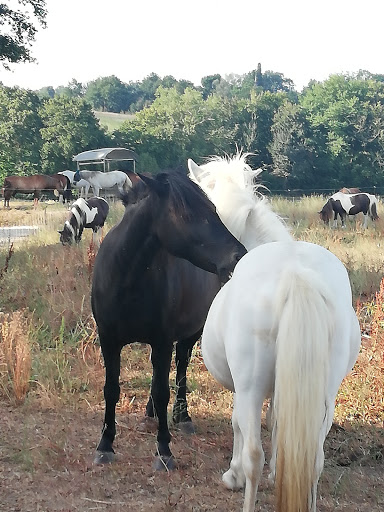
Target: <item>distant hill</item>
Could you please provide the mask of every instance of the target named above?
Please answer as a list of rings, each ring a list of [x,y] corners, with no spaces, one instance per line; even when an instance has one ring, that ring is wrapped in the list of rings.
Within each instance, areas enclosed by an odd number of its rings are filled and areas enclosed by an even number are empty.
[[[101,125],[107,126],[109,132],[111,132],[119,128],[120,125],[125,121],[133,118],[135,114],[124,114],[108,112],[94,111],[95,116],[99,119]]]

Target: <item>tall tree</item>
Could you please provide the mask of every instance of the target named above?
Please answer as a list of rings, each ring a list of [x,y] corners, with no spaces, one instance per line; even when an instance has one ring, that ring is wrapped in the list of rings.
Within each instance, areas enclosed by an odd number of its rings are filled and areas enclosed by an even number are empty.
[[[2,32],[0,35],[0,61],[5,69],[9,69],[9,65],[13,63],[24,62],[32,62],[35,60],[32,56],[31,51],[32,44],[35,40],[38,25],[45,29],[47,12],[45,0],[14,0],[23,8],[16,10],[6,4],[12,2],[0,3],[0,27],[2,27]]]
[[[89,104],[84,99],[74,98],[68,98],[64,96],[56,96],[55,98],[45,101],[42,106],[40,112],[43,125],[41,131],[43,143],[41,153],[43,170],[48,174],[52,174],[61,170],[74,168],[72,159],[74,155],[82,151],[103,147],[110,144],[108,137],[105,132],[101,129],[98,121],[94,115]]]
[[[318,151],[322,148],[317,148],[312,146],[309,136],[309,127],[302,108],[298,105],[286,100],[278,110],[274,118],[274,122],[271,129],[272,135],[272,140],[268,147],[272,157],[272,175],[280,178],[280,188],[301,188],[306,189],[318,187],[322,184],[317,173],[317,167],[321,156]],[[330,188],[331,176],[328,175],[325,185]],[[278,181],[275,181],[274,186],[278,187]]]
[[[101,77],[89,83],[84,96],[87,101],[92,105],[95,110],[99,110],[119,113],[122,112],[128,111],[130,106],[136,99],[136,91],[130,87],[115,76],[113,75],[108,77]]]
[[[366,186],[367,179],[374,185],[384,186],[384,84],[379,81],[368,79],[357,79],[350,76],[334,75],[324,82],[313,84],[300,98],[300,103],[310,124],[313,144],[322,149],[327,154],[328,165],[334,170],[334,174],[341,186]],[[327,174],[327,169],[318,171]]]
[[[214,75],[209,75],[202,78],[201,82],[203,97],[205,100],[211,94],[215,92],[216,88],[216,85],[220,82],[221,78],[222,78],[220,74],[212,74]]]
[[[39,113],[41,102],[35,93],[21,89],[15,87],[11,88],[0,86],[0,173],[2,179],[5,175],[18,174],[32,174],[36,173],[41,169],[40,152],[42,144],[40,130],[42,125]]]

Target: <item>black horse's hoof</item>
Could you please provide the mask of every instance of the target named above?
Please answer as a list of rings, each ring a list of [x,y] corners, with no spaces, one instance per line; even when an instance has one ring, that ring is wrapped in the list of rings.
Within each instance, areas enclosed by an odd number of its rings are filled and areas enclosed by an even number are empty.
[[[182,422],[178,423],[175,425],[178,430],[184,434],[191,435],[196,433],[196,431],[194,425],[192,421],[188,421],[186,422]]]
[[[157,471],[172,471],[176,469],[176,465],[175,460],[173,456],[165,456],[161,457],[156,455],[153,464],[153,469]]]
[[[109,464],[113,462],[115,459],[115,454],[112,452],[105,452],[97,451],[94,460],[94,464],[99,465]]]

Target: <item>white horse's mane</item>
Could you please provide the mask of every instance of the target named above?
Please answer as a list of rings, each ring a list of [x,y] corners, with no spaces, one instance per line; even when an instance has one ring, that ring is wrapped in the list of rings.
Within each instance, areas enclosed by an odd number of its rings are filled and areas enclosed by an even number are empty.
[[[273,212],[269,203],[260,190],[266,187],[255,183],[255,179],[261,173],[262,169],[253,170],[246,162],[248,154],[237,153],[234,157],[211,157],[206,164],[200,166],[201,174],[197,177],[191,176],[201,187],[205,191],[216,207],[219,215],[226,226],[245,246],[249,250],[261,244],[281,240],[291,240],[292,238],[287,228],[281,219]]]

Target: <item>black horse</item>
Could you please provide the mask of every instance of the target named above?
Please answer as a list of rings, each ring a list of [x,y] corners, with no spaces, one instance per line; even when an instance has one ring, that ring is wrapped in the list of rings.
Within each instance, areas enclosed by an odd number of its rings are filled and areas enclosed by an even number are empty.
[[[150,398],[146,408],[146,416],[158,418],[157,452],[154,467],[173,469],[175,465],[169,445],[171,439],[167,419],[167,408],[170,396],[169,377],[173,346],[176,341],[177,393],[173,411],[173,421],[177,424],[190,425],[189,432],[194,430],[187,408],[186,395],[186,371],[193,346],[200,336],[211,303],[220,287],[220,283],[228,280],[236,264],[246,251],[222,224],[212,204],[198,186],[181,173],[162,173],[153,178],[145,177],[122,196],[126,209],[123,220],[106,235],[95,260],[92,289],[92,310],[97,324],[106,373],[104,392],[106,406],[103,433],[97,449],[96,462],[111,462],[114,452],[112,445],[116,434],[115,419],[115,407],[119,397],[120,354],[124,345],[135,342],[150,343],[153,372]]]
[[[99,241],[97,237],[99,230],[103,227],[109,211],[109,205],[105,199],[98,197],[94,197],[87,200],[80,198],[75,201],[71,208],[69,219],[65,221],[63,229],[58,231],[60,235],[60,242],[64,245],[70,245],[74,242],[80,242],[84,228],[91,228],[93,232],[93,242],[99,246]]]

